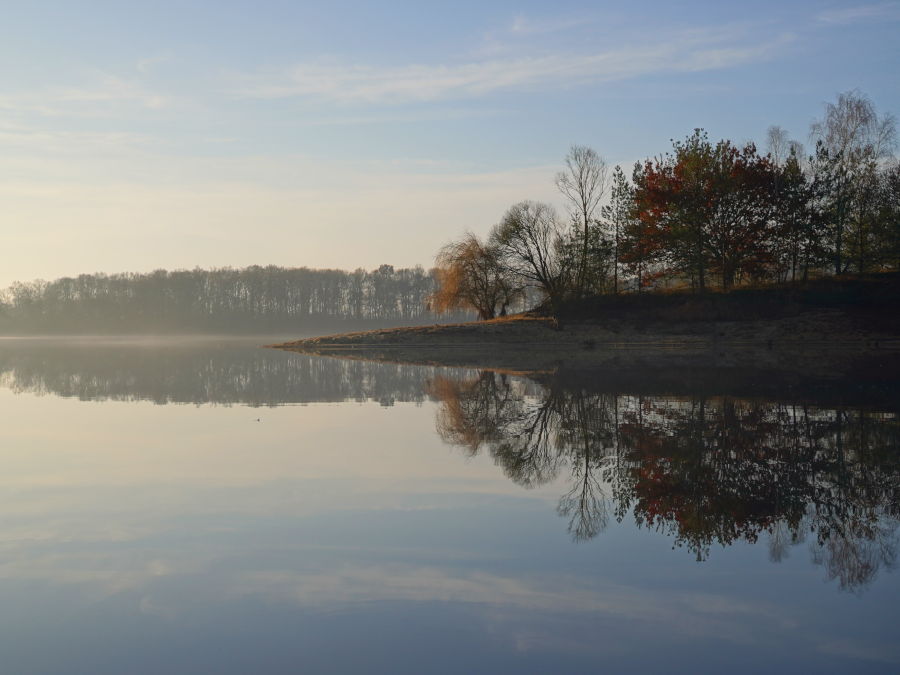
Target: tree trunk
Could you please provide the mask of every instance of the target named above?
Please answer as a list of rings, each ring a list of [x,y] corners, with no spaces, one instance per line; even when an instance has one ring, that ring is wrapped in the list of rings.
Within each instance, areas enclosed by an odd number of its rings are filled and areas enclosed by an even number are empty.
[[[618,294],[618,276],[619,254],[619,223],[617,217],[615,221],[614,244],[614,294]]]

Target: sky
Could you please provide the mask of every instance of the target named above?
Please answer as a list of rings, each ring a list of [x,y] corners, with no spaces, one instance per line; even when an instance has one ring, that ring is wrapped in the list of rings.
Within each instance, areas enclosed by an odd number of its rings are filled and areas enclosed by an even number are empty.
[[[705,2],[410,2],[166,1],[5,1],[0,33],[0,284],[86,273],[276,264],[315,267],[430,266],[437,248],[468,230],[482,235],[517,201],[533,198],[563,206],[553,181],[571,144],[590,145],[615,166],[659,154],[699,126],[716,138],[764,143],[766,129],[775,123],[806,143],[810,124],[839,93],[856,88],[870,97],[880,112],[900,113],[900,1],[866,2],[807,1]]]

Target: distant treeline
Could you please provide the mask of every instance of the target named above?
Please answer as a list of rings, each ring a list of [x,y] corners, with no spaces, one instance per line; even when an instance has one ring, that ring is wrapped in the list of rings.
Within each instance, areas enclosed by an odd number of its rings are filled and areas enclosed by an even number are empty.
[[[277,266],[166,271],[160,270],[151,273],[87,274],[50,281],[17,282],[3,292],[0,301],[0,332],[8,334],[47,333],[95,333],[184,332],[264,333],[342,330],[472,318],[466,313],[436,316],[428,308],[428,299],[435,287],[433,274],[420,267],[396,269],[388,264],[371,271],[361,269],[351,272],[330,269],[286,268]]]

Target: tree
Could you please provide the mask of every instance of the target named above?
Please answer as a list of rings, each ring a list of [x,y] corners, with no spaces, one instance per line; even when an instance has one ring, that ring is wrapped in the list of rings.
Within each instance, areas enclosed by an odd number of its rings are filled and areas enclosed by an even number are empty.
[[[501,265],[523,285],[531,284],[539,287],[555,308],[571,288],[573,272],[569,266],[564,251],[566,236],[553,207],[545,203],[524,201],[512,206],[491,233],[490,241],[498,253]]]
[[[829,170],[831,187],[828,212],[832,227],[832,253],[835,274],[843,273],[849,266],[845,253],[847,231],[851,226],[864,227],[869,214],[869,194],[861,195],[859,191],[862,183],[869,181],[873,164],[890,155],[896,143],[896,120],[891,114],[879,115],[870,99],[857,90],[839,94],[836,103],[826,103],[823,118],[811,124],[811,136],[822,148],[831,165]],[[854,199],[862,196],[866,204],[857,204],[854,210]],[[862,233],[856,232],[857,240],[861,241]],[[856,220],[852,222],[855,210]]]
[[[877,251],[878,259],[880,264],[900,269],[900,163],[896,163],[880,173],[878,202],[879,206],[876,222]]]
[[[802,279],[807,281],[810,268],[820,259],[821,221],[815,208],[817,183],[810,180],[802,168],[796,152],[793,147],[783,164],[773,167],[777,177],[776,190],[771,204],[775,223],[773,250],[779,267],[779,278],[797,281],[802,272]]]
[[[494,244],[483,244],[473,233],[467,233],[464,237],[443,247],[436,258],[436,274],[438,286],[430,299],[432,310],[441,313],[466,308],[473,308],[481,319],[492,319],[497,315],[498,307],[501,314],[505,314],[506,309],[520,291],[506,268],[501,264],[500,253]]]
[[[855,172],[850,201],[849,226],[849,235],[846,258],[848,263],[854,260],[857,272],[862,273],[872,266],[876,256],[876,221],[878,210],[879,174],[877,162],[873,158],[861,163]]]
[[[595,219],[595,214],[607,190],[608,170],[606,162],[596,151],[589,147],[576,145],[571,147],[565,159],[566,169],[556,175],[556,185],[569,202],[572,213],[581,230],[582,238],[582,248],[576,277],[575,290],[580,296],[585,293],[591,237],[589,230]]]
[[[705,131],[697,129],[684,141],[673,141],[673,152],[652,160],[647,160],[641,170],[635,174],[636,200],[639,217],[644,221],[646,233],[659,243],[661,258],[673,268],[689,277],[693,286],[701,291],[705,291],[708,272],[708,225],[711,219],[709,203],[704,192],[712,163],[714,150]]]
[[[792,154],[798,158],[803,157],[804,151],[802,143],[791,139],[787,131],[778,125],[772,125],[767,131],[767,150],[772,162],[776,166],[783,166],[788,160]]]
[[[754,144],[750,143],[741,148],[734,147],[729,141],[720,141],[715,148],[711,173],[704,190],[710,209],[708,244],[711,255],[710,267],[720,275],[722,290],[729,290],[744,273],[760,277],[769,258],[773,231],[770,226],[772,194],[775,174],[774,168],[768,159],[759,155]]]
[[[657,242],[661,257],[675,269],[689,276],[693,286],[704,292],[710,273],[717,273],[726,291],[745,273],[756,275],[761,273],[768,254],[772,167],[767,158],[759,156],[753,143],[739,149],[725,139],[713,145],[702,130],[698,129],[685,140],[673,142],[673,152],[655,160],[649,160],[634,174],[636,211],[643,224],[642,235]]]
[[[648,181],[645,172],[645,165],[639,162],[634,165],[632,177],[632,209],[620,234],[620,258],[625,268],[635,275],[637,292],[641,292],[647,280],[647,270],[663,256],[663,230],[660,226],[660,217],[649,204],[648,195]]]
[[[808,189],[809,185],[801,163],[804,152],[802,144],[791,139],[787,131],[774,124],[767,131],[767,153],[773,169],[772,200],[772,212],[774,223],[772,250],[776,264],[774,269],[775,277],[780,282],[789,277],[796,281],[799,260],[800,208],[808,207],[811,196]]]
[[[634,209],[634,191],[620,166],[617,165],[613,171],[610,195],[610,203],[602,208],[602,212],[606,225],[612,231],[613,254],[613,293],[619,293],[619,278],[620,252],[622,241],[622,236],[632,217]]]

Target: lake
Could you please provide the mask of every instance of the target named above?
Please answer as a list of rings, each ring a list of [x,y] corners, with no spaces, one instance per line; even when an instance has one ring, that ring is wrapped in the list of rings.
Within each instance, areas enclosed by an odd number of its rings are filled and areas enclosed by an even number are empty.
[[[436,673],[733,672],[896,672],[900,667],[900,574],[895,571],[900,513],[900,426],[897,397],[888,390],[844,382],[749,387],[727,373],[658,377],[640,373],[518,374],[332,359],[258,348],[265,340],[129,339],[0,341],[0,650],[4,673],[288,673],[301,672]]]

